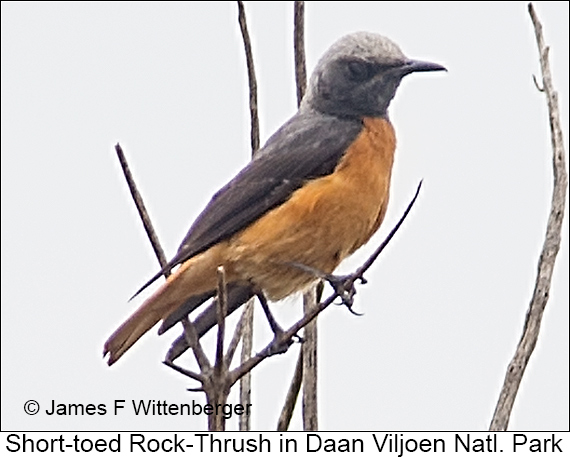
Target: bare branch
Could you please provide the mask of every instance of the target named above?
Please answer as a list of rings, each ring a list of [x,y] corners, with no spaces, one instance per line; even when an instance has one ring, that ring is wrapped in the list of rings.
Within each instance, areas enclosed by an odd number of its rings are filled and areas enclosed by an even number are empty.
[[[418,196],[422,186],[423,180],[418,184],[416,192],[412,200],[406,209],[403,215],[394,228],[390,232],[386,238],[381,244],[365,262],[358,270],[354,273],[355,277],[362,279],[363,274],[369,269],[393,237],[402,224],[405,219],[409,213]]]
[[[293,378],[288,391],[278,422],[277,431],[287,431],[291,420],[300,390],[303,378],[303,347],[301,347],[295,369]]]
[[[551,133],[551,140],[553,155],[553,170],[554,180],[550,214],[548,220],[545,239],[539,260],[534,291],[527,312],[522,336],[513,358],[508,366],[504,382],[490,426],[490,431],[502,431],[507,429],[513,405],[523,376],[529,360],[537,342],[543,313],[548,300],[551,280],[556,258],[560,245],[562,223],[563,221],[567,182],[564,150],[557,95],[553,86],[548,57],[548,48],[545,44],[542,32],[542,27],[531,2],[528,8],[534,28],[539,51],[542,76],[542,87],[547,100]]]
[[[201,383],[205,383],[205,377],[202,375],[186,369],[177,365],[171,361],[166,360],[162,362],[167,366],[184,375],[200,382]],[[203,391],[203,388],[199,388],[197,389],[190,389],[193,391]]]
[[[251,125],[251,139],[252,157],[254,157],[260,146],[259,119],[257,101],[257,84],[251,42],[248,31],[246,19],[245,9],[242,1],[238,1],[238,19],[243,40],[248,71],[249,101]],[[242,332],[242,346],[241,359],[242,363],[251,355],[253,335],[253,306],[254,302],[251,298],[244,308],[242,317],[245,316],[244,326]],[[240,405],[251,404],[251,374],[247,373],[242,379],[240,383]],[[241,415],[239,421],[239,427],[240,431],[248,431],[250,428],[250,420],[249,415]]]
[[[240,341],[242,339],[243,331],[246,319],[246,311],[244,306],[244,310],[237,324],[232,339],[228,345],[228,349],[226,353],[226,365],[229,366],[231,365],[235,352]],[[246,307],[249,305],[246,303]]]
[[[227,312],[227,307],[228,297],[225,270],[223,266],[219,266],[217,270],[217,306],[216,304],[218,333],[217,334],[216,357],[214,368],[203,387],[207,397],[208,403],[225,405],[228,397],[231,385],[228,384],[228,368],[225,362],[224,351],[225,323]],[[208,421],[209,431],[221,431],[225,430],[225,416],[216,412],[213,416],[209,416]]]
[[[159,241],[149,216],[143,200],[139,192],[122,149],[119,143],[117,143],[115,149],[130,191],[134,201],[148,237],[161,267],[162,269],[167,263],[167,259]],[[169,276],[170,271],[165,272],[165,276]]]
[[[299,106],[304,95],[306,88],[307,79],[306,74],[305,52],[304,33],[304,1],[294,1],[294,43],[295,65],[295,70],[297,93],[297,104]]]
[[[259,130],[259,124],[257,98],[257,84],[255,72],[251,42],[247,26],[245,11],[244,6],[242,1],[238,1],[238,19],[244,44],[248,72],[249,92],[249,100],[251,123],[251,138],[252,156],[258,150],[260,145]]]
[[[303,423],[303,431],[318,431],[318,425],[317,381],[317,340],[317,318],[308,323],[304,330],[303,336],[305,340],[301,348],[303,355],[303,395],[302,399]],[[312,309],[316,307],[317,300],[316,295],[316,286],[313,286],[308,292],[304,294],[304,313],[308,314]]]
[[[535,86],[539,92],[544,92],[544,88],[542,87],[540,87],[535,75],[533,73],[532,77],[533,81],[535,85]]]
[[[188,344],[193,351],[194,354],[202,373],[208,373],[211,369],[211,365],[204,351],[200,342],[195,328],[192,322],[186,317],[181,320],[184,330],[184,335]]]
[[[241,364],[251,357],[253,342],[253,326],[254,304],[254,300],[252,297],[246,304],[243,313],[244,322],[242,343],[241,360]],[[240,378],[240,404],[243,405],[251,404],[251,373],[249,373]],[[239,416],[239,431],[250,431],[250,417],[247,413]]]
[[[243,40],[248,71],[249,99],[251,130],[251,140],[252,158],[260,147],[259,122],[257,100],[257,84],[255,72],[251,42],[248,31],[244,6],[242,1],[238,1],[238,19]],[[244,310],[242,317],[247,314],[245,325],[242,331],[242,361],[250,356],[251,352],[253,333],[252,321],[253,301],[249,300]],[[242,405],[251,403],[251,375],[247,374],[241,382],[240,389],[240,402]],[[249,415],[241,415],[239,421],[239,427],[241,431],[246,431],[250,429]]]
[[[224,348],[225,326],[225,320],[227,313],[227,291],[225,273],[223,266],[219,266],[217,270],[217,321],[218,325],[216,353],[215,370],[215,376],[220,377],[223,373],[225,364],[224,361]]]
[[[317,321],[313,320],[304,328],[304,335],[305,341],[300,352],[298,363],[302,363],[303,405],[303,430],[308,431],[316,431],[318,418],[317,387]],[[297,104],[300,105],[306,90],[307,79],[306,74],[306,65],[304,31],[304,1],[294,1],[294,38],[295,70],[297,94]],[[316,306],[316,285],[303,295],[303,304],[305,314],[311,308]],[[295,388],[297,373],[296,369],[289,392]]]

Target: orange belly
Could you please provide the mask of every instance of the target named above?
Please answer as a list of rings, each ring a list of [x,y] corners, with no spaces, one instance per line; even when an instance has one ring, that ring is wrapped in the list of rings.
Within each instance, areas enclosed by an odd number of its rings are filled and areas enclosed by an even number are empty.
[[[388,203],[390,180],[395,148],[395,137],[393,128],[387,119],[365,118],[363,129],[342,159],[332,174],[309,182],[295,192],[287,202],[272,210],[250,226],[227,241],[225,260],[226,267],[237,277],[243,280],[252,280],[273,300],[278,300],[311,284],[316,278],[291,264],[297,262],[331,274],[341,261],[365,243],[380,226]]]

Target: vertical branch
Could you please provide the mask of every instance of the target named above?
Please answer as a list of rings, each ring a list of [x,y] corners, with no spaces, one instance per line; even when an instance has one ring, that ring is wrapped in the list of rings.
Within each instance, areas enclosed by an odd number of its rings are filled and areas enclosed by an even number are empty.
[[[139,192],[120,144],[116,143],[115,149],[130,191],[138,211],[140,217],[159,263],[162,269],[167,263],[166,257],[157,236],[143,200]],[[164,276],[169,276],[170,272],[168,271]]]
[[[238,20],[244,44],[244,47],[248,72],[249,92],[249,99],[251,126],[251,137],[252,157],[260,147],[259,130],[259,124],[257,98],[257,84],[255,72],[251,42],[247,26],[245,11],[244,6],[242,1],[238,1]]]
[[[218,327],[216,351],[215,372],[216,376],[221,376],[225,366],[224,359],[224,348],[225,326],[225,320],[227,313],[227,292],[225,271],[223,266],[219,266],[217,270],[217,319]]]
[[[227,291],[225,271],[221,265],[217,270],[217,325],[218,325],[215,363],[213,372],[209,382],[205,383],[204,388],[210,404],[218,404],[225,405],[227,402],[227,397],[229,393],[229,388],[227,383],[228,375],[228,368],[225,363],[224,353],[225,320],[227,312]],[[221,431],[225,430],[225,416],[216,411],[216,413],[209,417],[209,431]]]
[[[219,412],[215,412],[215,413],[208,416],[208,431],[225,431],[225,419],[224,415]],[[207,403],[213,405],[221,404],[225,405],[227,401],[228,392],[224,390],[213,389],[214,395],[209,395],[210,390],[206,390]]]
[[[244,318],[242,343],[241,360],[240,358],[242,364],[251,357],[253,342],[253,306],[254,300],[250,299],[246,304],[243,313]],[[241,378],[240,379],[240,404],[245,406],[246,405],[251,404],[251,373],[249,373]],[[249,431],[250,429],[251,423],[249,414],[244,414],[239,416],[239,431]]]
[[[303,418],[304,430],[317,430],[317,409],[316,374],[317,366],[316,361],[317,333],[316,320],[312,320],[305,328],[304,333],[305,340],[299,353],[298,359],[295,370],[283,408],[278,421],[278,430],[286,430],[290,422],[301,386],[303,384]],[[304,32],[304,1],[294,1],[294,54],[297,97],[297,105],[299,106],[306,90],[306,66]],[[304,313],[308,314],[309,310],[316,306],[315,294],[315,288],[303,294]]]
[[[317,381],[317,319],[313,319],[304,329],[304,342],[302,346],[303,368],[303,397],[302,401],[303,423],[303,427],[304,431],[318,431],[318,425]],[[316,285],[303,295],[304,303],[304,312],[307,316],[317,305],[316,292]]]
[[[302,367],[303,401],[303,430],[308,431],[318,431],[317,374],[317,320],[315,319],[306,326],[304,332],[304,342],[299,356],[302,360],[302,364],[298,362],[297,367]],[[295,71],[297,90],[297,101],[299,106],[306,90],[306,64],[304,34],[304,1],[294,1],[294,37]],[[308,314],[312,308],[316,307],[316,288],[314,287],[303,295],[304,313]],[[292,383],[298,375],[296,371]]]
[[[277,431],[287,431],[291,420],[294,409],[296,403],[303,379],[303,350],[301,346],[293,378],[286,397],[278,422]]]
[[[241,315],[231,340],[228,346],[227,352],[225,357],[227,366],[231,365],[233,358],[237,349],[237,347],[241,340],[243,332],[243,326],[245,325],[246,317],[247,312],[244,310]]]
[[[538,263],[537,274],[534,290],[526,316],[522,336],[514,355],[508,367],[504,382],[490,426],[490,431],[499,431],[507,429],[513,405],[524,373],[537,342],[543,313],[548,300],[551,280],[556,258],[560,245],[562,223],[564,214],[567,180],[565,157],[559,111],[557,94],[553,87],[548,56],[549,49],[545,44],[542,32],[542,27],[531,2],[528,9],[534,27],[539,53],[542,75],[542,87],[541,92],[545,94],[548,106],[553,156],[553,173],[554,181],[550,212],[547,225],[545,239]]]
[[[295,65],[295,70],[297,94],[297,103],[300,104],[306,89],[306,72],[305,53],[304,30],[304,1],[294,1],[294,43]]]
[[[252,158],[260,147],[259,123],[257,97],[257,84],[255,72],[251,42],[248,30],[244,5],[242,1],[238,1],[238,20],[243,40],[248,74],[250,116],[251,128],[251,142]],[[253,343],[253,299],[250,299],[246,304],[243,311],[245,318],[242,330],[242,340],[241,363],[244,363],[251,355]],[[244,405],[251,404],[251,373],[248,373],[240,379],[240,404]],[[239,421],[239,431],[250,431],[250,419],[249,415],[241,415]]]

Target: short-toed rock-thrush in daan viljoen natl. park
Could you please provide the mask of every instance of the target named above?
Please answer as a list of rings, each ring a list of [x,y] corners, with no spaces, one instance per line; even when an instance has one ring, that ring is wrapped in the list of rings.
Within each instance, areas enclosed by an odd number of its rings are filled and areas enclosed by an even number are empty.
[[[310,286],[317,278],[310,270],[331,274],[340,262],[369,240],[382,223],[387,207],[396,140],[387,112],[390,103],[402,78],[410,73],[445,70],[441,65],[407,58],[395,43],[378,34],[359,32],[345,36],[333,44],[320,59],[309,81],[307,91],[296,114],[272,135],[256,156],[226,185],[216,193],[192,225],[173,259],[138,291],[143,290],[170,268],[179,265],[178,269],[110,336],[104,346],[109,365],[114,363],[145,333],[162,320],[161,333],[216,293],[218,265],[225,268],[230,306],[243,303],[260,290],[271,300],[278,300]]]

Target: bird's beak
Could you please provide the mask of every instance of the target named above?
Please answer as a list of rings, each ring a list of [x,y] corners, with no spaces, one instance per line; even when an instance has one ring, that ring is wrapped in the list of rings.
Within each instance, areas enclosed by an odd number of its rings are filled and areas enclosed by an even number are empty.
[[[441,65],[434,63],[425,61],[413,60],[409,60],[400,67],[400,72],[402,77],[411,73],[416,72],[441,71],[447,71],[447,69]]]

